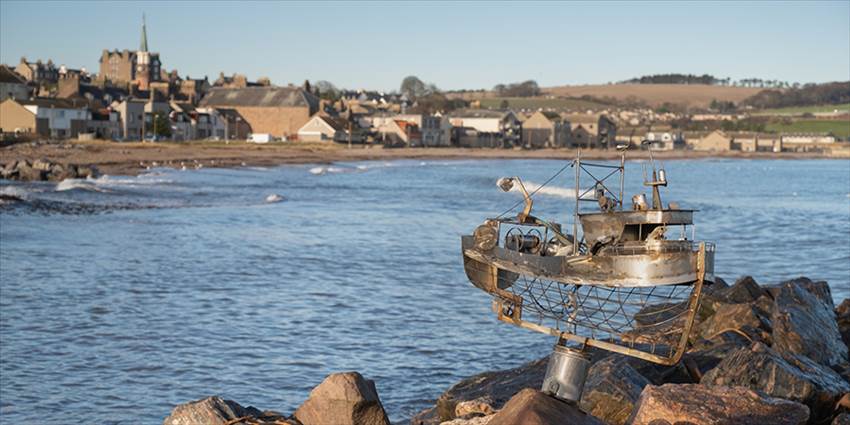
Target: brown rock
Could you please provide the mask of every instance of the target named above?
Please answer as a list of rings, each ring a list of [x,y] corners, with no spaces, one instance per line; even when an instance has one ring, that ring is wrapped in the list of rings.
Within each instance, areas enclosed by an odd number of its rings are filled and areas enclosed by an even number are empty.
[[[511,398],[498,413],[494,414],[488,425],[603,425],[603,422],[583,412],[576,406],[549,396],[536,389],[524,389]]]
[[[493,416],[492,415],[488,416],[481,416],[469,418],[462,418],[454,419],[450,421],[441,422],[439,425],[488,425],[491,420],[492,420]]]
[[[843,343],[837,323],[829,289],[825,282],[818,283],[802,278],[782,283],[775,297],[775,304],[771,318],[773,347],[780,352],[804,355],[819,363],[829,366],[836,366],[848,362],[848,347]]]
[[[50,170],[52,165],[48,160],[44,159],[37,159],[33,161],[32,166],[34,169],[46,172]]]
[[[486,396],[484,397],[480,397],[473,400],[462,401],[458,403],[455,408],[455,416],[459,418],[470,415],[491,415],[497,410],[492,406],[493,400]]]
[[[628,360],[620,356],[611,356],[594,364],[589,371],[580,402],[580,406],[582,410],[610,424],[617,425],[623,425],[630,415],[644,387],[652,383],[640,374],[629,364]]]
[[[304,425],[391,425],[380,401],[374,382],[366,379],[357,372],[334,373],[327,377],[323,382],[312,390],[308,398],[295,412],[293,416]]]
[[[229,424],[234,420],[238,418],[251,417],[257,417],[263,414],[261,411],[253,407],[244,407],[233,401],[214,396],[176,406],[168,417],[164,420],[163,425],[220,425]]]
[[[514,395],[523,388],[541,388],[548,361],[548,356],[541,359],[530,362],[513,369],[483,373],[464,379],[453,386],[438,398],[435,408],[437,418],[441,421],[453,420],[456,416],[455,410],[458,403],[465,401],[486,397],[492,400],[492,407],[497,410]],[[416,417],[428,415],[424,412]]]
[[[697,425],[720,424],[733,425],[737,424],[746,425],[754,424],[797,425],[805,424],[809,416],[809,409],[805,405],[791,401],[767,397],[744,387],[707,386],[696,384],[667,384],[660,386],[647,386],[643,391],[633,414],[628,423],[634,425],[659,425],[680,424]]]

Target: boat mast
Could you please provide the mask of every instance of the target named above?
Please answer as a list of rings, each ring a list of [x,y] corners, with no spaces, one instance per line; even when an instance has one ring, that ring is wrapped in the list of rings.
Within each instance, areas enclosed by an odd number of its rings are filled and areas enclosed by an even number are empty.
[[[577,254],[578,250],[578,237],[577,233],[579,216],[579,201],[581,196],[580,193],[580,183],[581,157],[581,148],[578,147],[576,160],[575,161],[575,195],[576,197],[573,224],[573,254]]]

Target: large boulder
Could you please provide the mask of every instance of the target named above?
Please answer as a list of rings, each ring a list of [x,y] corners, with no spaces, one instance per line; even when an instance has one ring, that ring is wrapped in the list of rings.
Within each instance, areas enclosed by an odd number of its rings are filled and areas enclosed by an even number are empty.
[[[733,331],[739,333],[748,339],[766,342],[770,342],[771,325],[768,314],[755,304],[739,303],[732,304],[720,303],[716,306],[715,313],[707,318],[697,326],[696,330],[692,335],[692,339],[702,338],[709,340],[727,331]]]
[[[535,389],[524,389],[518,393],[507,402],[501,410],[488,421],[488,425],[605,425],[603,422],[583,412],[575,405],[559,400]]]
[[[755,343],[751,347],[739,349],[730,354],[704,376],[701,383],[708,385],[731,386],[742,386],[759,391],[771,396],[797,401],[807,405],[811,408],[813,418],[820,419],[829,415],[837,399],[844,393],[850,390],[850,383],[846,382],[833,370],[817,363],[807,357],[792,354],[783,356],[776,351],[760,343]]]
[[[304,425],[391,425],[380,401],[374,382],[366,379],[359,372],[332,373],[323,382],[312,390],[307,400],[293,414],[294,418]]]
[[[822,364],[836,366],[848,362],[848,348],[842,340],[837,323],[828,285],[824,282],[814,282],[802,278],[793,281],[783,282],[776,292],[772,317],[771,315],[773,347],[782,352],[804,355]]]
[[[736,330],[727,330],[716,335],[709,339],[698,339],[693,345],[689,351],[684,354],[681,362],[687,369],[688,373],[692,378],[693,382],[671,382],[668,380],[660,382],[654,381],[655,386],[664,383],[698,383],[702,380],[702,376],[709,371],[715,368],[719,363],[733,352],[741,348],[750,347],[752,341],[749,336]]]
[[[527,388],[540,389],[542,385],[548,361],[548,356],[525,364],[516,368],[500,371],[485,372],[465,379],[457,383],[439,397],[433,410],[422,412],[413,419],[414,424],[424,423],[426,424],[452,420],[456,418],[456,410],[458,403],[478,399],[482,397],[492,401],[491,406],[495,409],[499,409],[515,394],[522,389]]]
[[[777,298],[781,290],[784,286],[791,285],[802,288],[809,292],[828,305],[832,308],[834,308],[834,302],[832,298],[831,289],[826,281],[813,281],[805,276],[796,278],[781,282],[781,283],[764,287],[773,298]]]
[[[695,384],[667,384],[660,386],[648,386],[643,390],[633,414],[628,423],[635,425],[668,425],[672,424],[705,425],[711,424],[742,425],[756,424],[797,425],[805,424],[809,416],[809,409],[801,403],[764,396],[747,388],[718,386],[713,387]]]
[[[233,401],[229,400],[225,400],[220,397],[214,396],[176,406],[168,417],[164,420],[163,425],[218,425],[233,424],[236,419],[243,418],[259,418],[265,414],[254,407],[244,407]]]
[[[730,287],[714,292],[712,295],[716,298],[726,303],[738,304],[739,303],[752,303],[762,296],[768,295],[768,292],[758,284],[752,276],[745,276],[740,278]]]
[[[837,325],[843,341],[846,346],[850,347],[850,299],[844,299],[843,301],[835,310],[837,318]]]
[[[610,356],[596,363],[590,368],[579,405],[586,412],[612,425],[622,425],[630,415],[644,387],[652,383],[629,364],[628,360],[620,356]]]

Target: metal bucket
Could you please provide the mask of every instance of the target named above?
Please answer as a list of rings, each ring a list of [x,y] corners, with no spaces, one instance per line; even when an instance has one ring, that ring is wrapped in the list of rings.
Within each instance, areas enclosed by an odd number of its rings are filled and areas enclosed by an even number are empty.
[[[557,344],[554,349],[549,359],[546,373],[543,384],[542,391],[560,399],[572,402],[578,402],[581,397],[584,385],[591,362],[585,355],[573,349]]]

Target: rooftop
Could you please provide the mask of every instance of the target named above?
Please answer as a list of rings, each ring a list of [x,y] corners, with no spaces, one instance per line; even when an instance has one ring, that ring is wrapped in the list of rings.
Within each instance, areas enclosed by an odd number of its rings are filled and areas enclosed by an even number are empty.
[[[319,100],[316,96],[300,88],[290,87],[247,87],[245,88],[212,88],[209,92],[201,101],[201,106],[229,106],[233,107],[244,106],[275,107],[292,107],[301,106],[313,108],[318,108]]]

